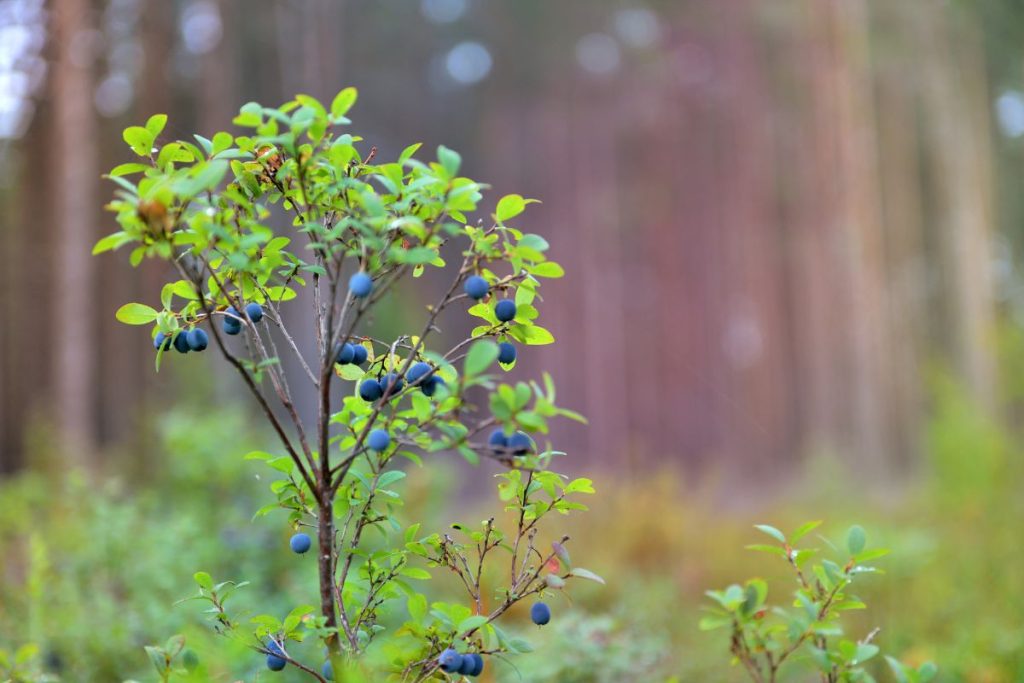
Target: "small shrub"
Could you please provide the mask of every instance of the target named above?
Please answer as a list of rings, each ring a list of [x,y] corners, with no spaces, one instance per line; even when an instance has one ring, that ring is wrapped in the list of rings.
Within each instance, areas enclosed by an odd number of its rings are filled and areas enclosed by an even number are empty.
[[[244,619],[233,607],[243,582],[217,581],[206,571],[195,572],[196,600],[203,602],[217,632],[246,642],[274,671],[290,666],[323,683],[326,670],[348,681],[382,670],[397,679],[420,681],[446,677],[441,654],[512,655],[528,648],[498,627],[498,619],[520,601],[562,590],[570,579],[599,577],[570,563],[564,536],[547,550],[538,537],[540,522],[550,514],[586,509],[575,498],[593,491],[589,479],[570,480],[548,469],[558,452],[542,440],[553,417],[583,418],[556,405],[554,381],[504,383],[492,371],[503,352],[496,341],[510,339],[526,346],[552,343],[554,337],[537,323],[540,279],[561,276],[562,267],[546,258],[547,241],[508,225],[532,202],[514,194],[500,198],[489,224],[467,218],[481,200],[483,185],[458,174],[462,159],[453,151],[441,146],[433,163],[415,159],[419,144],[406,148],[395,162],[376,162],[376,148],[360,149],[361,138],[339,131],[357,95],[351,87],[338,94],[329,108],[304,94],[276,109],[247,103],[233,123],[253,133],[239,136],[220,131],[208,139],[158,141],[167,119],[159,114],[123,133],[139,161],[120,165],[108,175],[120,187],[110,206],[122,229],[97,243],[95,254],[128,246],[133,266],[149,256],[170,264],[178,274],[162,288],[159,307],[129,302],[116,312],[122,323],[150,326],[157,370],[171,345],[183,355],[173,362],[192,362],[194,353],[213,346],[237,373],[281,443],[278,452],[253,451],[245,457],[262,461],[279,477],[270,487],[277,501],[256,511],[257,518],[283,510],[296,554],[313,548],[320,591],[284,615],[260,614]],[[400,524],[402,463],[428,464],[443,451],[456,451],[472,464],[486,456],[504,467],[498,494],[518,523],[503,530],[491,519],[451,535]],[[450,283],[441,299],[427,308],[421,325],[391,339],[374,338],[365,329],[376,308],[405,277],[420,278],[428,269],[447,269]],[[442,315],[464,305],[479,322],[469,337],[446,349],[430,347]],[[431,578],[433,568],[457,575],[467,592],[467,603],[431,602],[417,582]],[[313,308],[312,348],[303,348],[283,315],[305,287]],[[165,648],[150,647],[150,656],[164,680],[174,674],[184,641],[172,640]],[[289,353],[303,370],[302,386],[291,387],[278,351]],[[503,586],[482,584],[484,566],[498,561],[507,564]],[[300,390],[318,405],[315,418],[303,420],[296,407]],[[299,654],[299,642],[318,640],[326,654],[315,661]],[[504,444],[480,442],[478,435],[497,426],[510,436]],[[396,628],[387,616],[403,607],[409,617]],[[366,540],[370,530],[387,539],[377,546]],[[462,258],[453,269],[447,261],[456,254]]]

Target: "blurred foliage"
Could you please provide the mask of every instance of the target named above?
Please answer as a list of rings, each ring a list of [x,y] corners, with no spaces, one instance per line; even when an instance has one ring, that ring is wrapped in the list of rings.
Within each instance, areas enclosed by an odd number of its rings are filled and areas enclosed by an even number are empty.
[[[933,659],[941,668],[937,680],[994,683],[1024,681],[1024,590],[1014,569],[1024,561],[1018,522],[1023,518],[1021,434],[978,409],[942,370],[933,371],[927,459],[909,481],[882,486],[857,480],[856,468],[822,458],[781,497],[753,494],[747,500],[716,489],[712,482],[692,491],[670,470],[645,479],[594,477],[603,494],[587,520],[566,519],[574,548],[590,548],[593,568],[608,579],[608,586],[578,586],[552,605],[554,619],[539,634],[522,609],[513,614],[520,629],[538,644],[537,655],[495,665],[491,681],[743,681],[741,670],[729,667],[728,644],[720,634],[698,631],[703,589],[758,575],[770,581],[786,580],[785,563],[743,549],[761,538],[751,525],[755,517],[789,529],[806,519],[823,518],[822,536],[837,539],[851,522],[859,522],[893,554],[877,562],[886,575],[865,578],[858,595],[872,607],[852,614],[851,636],[863,636],[875,623],[883,626],[875,642],[912,665]],[[262,658],[213,636],[191,605],[171,606],[192,591],[192,570],[198,566],[225,577],[244,575],[253,581],[237,598],[248,609],[285,614],[315,582],[314,569],[286,551],[286,525],[274,531],[249,521],[265,497],[254,466],[237,455],[263,441],[239,411],[198,408],[169,413],[159,422],[156,464],[142,485],[113,473],[94,485],[71,473],[59,478],[29,472],[0,486],[0,551],[5,559],[0,587],[0,648],[10,653],[28,641],[38,645],[40,666],[74,681],[156,680],[142,646],[164,641],[169,633],[182,632],[201,662],[192,680],[253,680]],[[442,522],[451,521],[452,472],[440,467],[410,472],[410,513]],[[1014,328],[1002,332],[998,343],[1007,368],[1024,357],[1024,335]],[[1024,393],[1019,372],[1006,381],[998,413],[1013,416]],[[881,660],[871,670],[881,682],[893,680]]]

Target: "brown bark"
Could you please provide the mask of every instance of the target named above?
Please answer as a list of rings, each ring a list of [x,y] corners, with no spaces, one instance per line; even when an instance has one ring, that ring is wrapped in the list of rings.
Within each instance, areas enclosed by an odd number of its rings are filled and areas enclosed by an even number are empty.
[[[53,412],[64,455],[69,461],[84,464],[90,461],[95,444],[94,409],[95,404],[94,335],[95,308],[93,301],[95,278],[90,252],[97,235],[94,219],[97,194],[97,129],[93,105],[93,61],[89,30],[92,25],[91,7],[87,0],[54,0],[52,12],[55,55],[52,81],[55,118],[55,186],[53,190],[57,208],[54,281],[56,286],[55,317],[59,322],[58,342],[54,351],[55,372]]]

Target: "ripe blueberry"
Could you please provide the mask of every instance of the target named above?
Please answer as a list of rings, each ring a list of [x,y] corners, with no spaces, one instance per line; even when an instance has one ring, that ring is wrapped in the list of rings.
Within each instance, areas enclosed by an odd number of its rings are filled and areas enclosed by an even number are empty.
[[[516,304],[511,300],[502,300],[497,303],[494,310],[496,318],[501,322],[508,322],[514,319],[516,314]]]
[[[246,316],[254,323],[259,323],[263,318],[264,312],[260,304],[254,302],[246,305],[245,310]]]
[[[448,648],[439,655],[438,661],[439,668],[446,673],[457,673],[462,666],[463,658],[454,648]]]
[[[390,373],[381,378],[380,382],[382,387],[383,392],[388,394],[389,398],[395,397],[404,387],[404,380],[394,373]],[[388,391],[390,386],[390,392]]]
[[[172,342],[170,338],[165,335],[161,332],[158,332],[156,336],[153,340],[153,344],[154,348],[158,350],[162,347],[164,350],[168,350],[171,346]]]
[[[543,602],[539,602],[532,605],[530,613],[531,619],[536,625],[541,626],[546,625],[551,620],[551,612],[549,607]]]
[[[266,664],[269,669],[275,671],[281,671],[286,665],[288,661],[282,657],[284,653],[280,647],[276,642],[270,641],[265,648],[270,651],[266,658]]]
[[[508,342],[501,342],[499,345],[499,350],[498,361],[502,364],[508,364],[512,363],[516,360],[517,354],[515,346]]]
[[[359,394],[362,399],[366,401],[371,402],[381,398],[383,391],[380,383],[375,379],[370,378],[361,383],[359,389]]]
[[[386,430],[382,429],[375,429],[367,436],[367,444],[370,449],[379,452],[386,450],[390,443],[390,436]]]
[[[364,272],[360,272],[353,275],[349,281],[349,290],[353,297],[364,298],[371,293],[373,286],[372,278]]]
[[[423,394],[429,397],[433,396],[438,386],[446,384],[443,378],[437,375],[432,375],[420,385]]]
[[[484,661],[482,656],[478,653],[474,653],[469,656],[472,657],[474,663],[473,668],[468,674],[473,677],[479,676],[482,672],[484,667]]]
[[[186,331],[182,330],[175,336],[173,343],[176,350],[181,353],[188,353],[191,349],[188,340],[188,336]]]
[[[532,443],[529,437],[524,432],[518,431],[508,438],[507,447],[511,449],[514,455],[525,455],[532,450]]]
[[[289,544],[292,551],[298,554],[305,554],[310,548],[312,543],[309,534],[299,532],[293,535],[290,540]]]
[[[464,282],[464,291],[471,299],[479,300],[483,298],[488,294],[489,288],[488,282],[482,277],[478,275],[472,275]]]
[[[488,444],[494,451],[501,451],[508,447],[509,441],[505,435],[503,429],[499,427],[492,431],[488,440]]]
[[[368,352],[365,346],[361,344],[353,344],[354,351],[354,355],[351,363],[361,366],[365,363],[368,358]]]
[[[353,361],[355,354],[355,347],[350,343],[340,343],[335,346],[335,362],[342,365],[351,363]]]
[[[417,362],[410,367],[406,374],[406,378],[410,384],[414,383],[426,376],[431,372],[431,366],[424,362]]]
[[[483,669],[483,657],[478,653],[470,653],[462,656],[462,664],[458,671],[459,674],[474,677],[479,675]]]
[[[208,345],[208,334],[202,329],[197,327],[190,330],[187,334],[187,342],[191,350],[196,351],[202,351],[206,349]]]
[[[228,314],[224,316],[223,323],[223,329],[225,333],[232,336],[240,333],[241,329],[241,322],[238,318],[240,317],[238,312],[233,306],[229,306],[224,313]]]

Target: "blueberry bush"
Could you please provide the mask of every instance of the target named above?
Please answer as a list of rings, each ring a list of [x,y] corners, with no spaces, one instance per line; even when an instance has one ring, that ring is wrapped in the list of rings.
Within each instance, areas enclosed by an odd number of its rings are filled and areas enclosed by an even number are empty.
[[[875,641],[881,629],[874,628],[856,640],[844,636],[842,617],[848,611],[865,609],[866,605],[850,590],[860,577],[880,572],[869,563],[888,554],[888,550],[881,548],[868,549],[865,529],[857,524],[847,531],[845,553],[829,542],[838,559],[819,558],[818,548],[801,548],[795,545],[822,524],[816,521],[803,524],[788,536],[776,527],[762,524],[755,527],[772,539],[773,543],[746,546],[751,550],[777,556],[789,567],[797,585],[791,609],[768,605],[768,583],[759,577],[706,594],[715,603],[699,624],[702,630],[729,629],[729,647],[734,663],[741,665],[754,683],[773,683],[782,679],[780,671],[787,662],[800,660],[809,665],[823,683],[874,683],[875,679],[867,667],[881,650]],[[885,658],[898,683],[926,683],[935,677],[937,669],[933,663],[926,662],[915,668],[904,664],[892,657]]]
[[[523,347],[553,343],[553,336],[537,323],[540,280],[562,276],[561,266],[546,257],[547,241],[509,225],[532,201],[517,195],[501,196],[489,221],[468,218],[482,200],[483,185],[459,174],[460,156],[443,146],[429,164],[415,158],[420,145],[409,145],[394,162],[379,162],[376,149],[343,130],[357,91],[347,87],[327,107],[304,94],[276,109],[247,103],[233,122],[249,135],[222,132],[189,140],[162,140],[166,117],[159,114],[123,133],[138,160],[116,166],[107,177],[119,186],[110,206],[121,229],[98,242],[93,253],[125,248],[134,267],[148,257],[168,263],[175,276],[162,287],[159,306],[129,302],[116,311],[119,321],[150,328],[157,371],[165,360],[214,349],[236,373],[278,439],[277,452],[251,451],[245,458],[262,461],[276,476],[270,487],[275,501],[255,511],[256,518],[272,515],[291,528],[288,551],[316,562],[319,592],[285,614],[246,614],[235,607],[244,577],[218,580],[205,571],[195,572],[196,594],[217,633],[248,645],[275,672],[289,667],[316,681],[402,680],[458,680],[479,675],[490,657],[527,653],[530,644],[503,631],[499,619],[524,600],[538,625],[554,618],[543,597],[559,593],[574,579],[603,582],[597,574],[572,564],[564,534],[542,544],[539,527],[552,514],[586,510],[579,498],[594,491],[589,479],[569,479],[549,469],[559,452],[546,439],[552,418],[584,419],[557,404],[554,381],[546,373],[539,381],[506,383],[496,371],[511,372]],[[405,466],[426,466],[443,452],[459,453],[470,464],[486,457],[503,467],[496,490],[507,514],[439,533],[399,522]],[[403,279],[422,277],[431,268],[448,274],[444,293],[406,333],[386,340],[367,334],[375,312]],[[163,682],[196,667],[196,658],[179,635],[146,650]],[[432,344],[445,321],[466,313],[479,321],[469,336],[445,348]],[[455,577],[466,599],[455,602],[432,600],[426,582],[440,572]],[[298,655],[303,640],[321,644],[317,660]],[[483,581],[494,565],[504,566],[500,586]],[[299,368],[297,378],[282,371],[283,353]],[[303,416],[299,391],[317,408]],[[300,334],[292,320],[308,320]],[[311,307],[306,317],[288,309]]]

